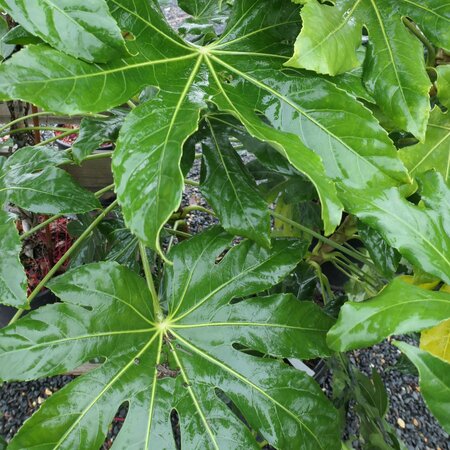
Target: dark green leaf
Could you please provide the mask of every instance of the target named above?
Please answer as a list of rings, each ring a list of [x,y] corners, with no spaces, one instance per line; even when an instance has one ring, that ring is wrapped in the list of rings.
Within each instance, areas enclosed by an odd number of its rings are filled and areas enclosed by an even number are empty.
[[[21,25],[17,25],[8,32],[3,38],[3,42],[7,44],[20,45],[38,44],[43,42],[41,39],[35,36],[24,29]]]
[[[362,223],[358,223],[358,233],[373,262],[383,275],[388,278],[392,277],[396,272],[401,259],[401,255],[387,243],[377,231]]]
[[[114,445],[120,448],[174,448],[170,411],[177,409],[182,448],[259,448],[257,441],[241,419],[276,448],[340,449],[337,414],[316,383],[305,374],[285,365],[279,358],[287,357],[308,358],[329,353],[325,343],[325,334],[332,322],[315,305],[286,295],[251,298],[237,302],[230,301],[268,288],[291,271],[305,251],[303,245],[290,241],[274,241],[270,252],[249,241],[233,247],[218,264],[215,260],[233,239],[216,228],[174,248],[171,257],[175,264],[166,271],[161,297],[169,307],[168,317],[159,323],[150,310],[151,301],[143,279],[129,270],[112,263],[95,264],[79,268],[55,279],[50,287],[64,302],[37,310],[15,324],[1,331],[0,379],[37,377],[67,371],[98,355],[107,359],[99,368],[73,381],[63,390],[53,395],[23,427],[10,444],[11,450],[43,446],[67,448],[99,449],[117,409],[124,401],[129,401],[129,413]],[[260,356],[253,356],[238,349],[236,345],[256,351]],[[223,399],[230,401],[238,415],[233,414]]]
[[[423,289],[405,282],[399,279],[395,279],[375,297],[363,302],[347,302],[341,309],[338,321],[328,334],[327,341],[330,347],[338,351],[346,351],[352,349],[369,346],[376,343],[393,334],[399,334],[422,330],[428,328],[450,317],[450,294]]]
[[[413,264],[428,273],[436,276],[450,284],[450,225],[448,196],[449,189],[440,174],[432,173],[423,180],[423,187],[427,192],[427,202],[429,206],[424,208],[415,205],[404,198],[398,190],[394,188],[383,191],[345,191],[345,197],[348,209],[371,227],[378,231],[389,244],[396,249]]]
[[[248,237],[264,246],[270,245],[270,219],[268,206],[259,193],[255,181],[247,170],[226,136],[222,134],[212,126],[210,126],[211,142],[203,144],[203,159],[201,175],[201,191],[217,213],[223,226],[229,233]]]
[[[0,0],[0,6],[29,32],[37,36],[54,47],[67,54],[92,62],[105,62],[126,55],[125,43],[117,24],[112,17],[104,0],[66,0],[62,2],[56,2],[49,0],[36,0],[31,4],[23,0]]]
[[[38,213],[51,214],[88,212],[101,206],[93,194],[82,188],[74,182],[68,173],[61,169],[54,167],[69,161],[63,152],[49,147],[24,147],[9,157],[0,171],[0,196],[3,191],[9,201],[27,210]]]
[[[79,135],[72,147],[72,154],[75,161],[79,164],[103,143],[112,142],[116,141],[121,127],[128,111],[119,109],[112,110],[112,115],[106,119],[100,118],[83,118],[81,122]]]
[[[421,392],[425,401],[432,412],[446,431],[450,433],[450,418],[448,412],[450,408],[450,384],[449,382],[450,364],[424,351],[403,342],[397,342],[395,344],[416,366],[419,372],[420,384]]]
[[[0,304],[5,304],[19,308],[25,306],[27,301],[26,291],[27,283],[25,273],[20,261],[19,256],[21,249],[21,245],[15,223],[3,209],[3,202],[1,202],[0,213],[0,230],[1,242],[0,273]]]
[[[445,107],[450,108],[450,65],[446,65],[442,66],[438,66],[436,69],[438,75],[437,82],[438,97],[440,101]]]

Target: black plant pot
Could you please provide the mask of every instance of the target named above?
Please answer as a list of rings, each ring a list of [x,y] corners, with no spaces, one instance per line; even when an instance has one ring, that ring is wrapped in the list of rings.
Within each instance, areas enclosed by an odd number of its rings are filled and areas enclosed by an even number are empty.
[[[32,304],[31,310],[25,312],[24,315],[25,315],[29,312],[45,305],[54,303],[58,302],[58,298],[50,291],[46,290],[37,295]],[[0,305],[0,328],[7,326],[10,321],[17,311],[17,309],[13,307],[2,305]]]

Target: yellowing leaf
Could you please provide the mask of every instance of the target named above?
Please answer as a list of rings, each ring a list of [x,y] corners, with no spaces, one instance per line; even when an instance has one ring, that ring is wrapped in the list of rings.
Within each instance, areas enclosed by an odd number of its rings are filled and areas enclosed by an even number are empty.
[[[430,329],[423,331],[421,335],[420,344],[420,348],[450,363],[450,319],[449,319]]]

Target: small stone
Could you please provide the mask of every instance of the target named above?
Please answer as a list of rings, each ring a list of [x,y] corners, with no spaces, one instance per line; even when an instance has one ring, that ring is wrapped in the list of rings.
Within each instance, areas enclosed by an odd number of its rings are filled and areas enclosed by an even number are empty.
[[[413,422],[414,426],[419,427],[419,423],[417,419],[415,418],[413,418]]]
[[[44,399],[43,398],[39,396],[37,400],[37,403],[40,405],[46,400]]]
[[[49,389],[47,387],[44,392],[46,394],[44,395],[50,396],[54,393]]]
[[[398,426],[403,429],[405,429],[406,425],[403,419],[399,418],[398,417],[397,422]]]

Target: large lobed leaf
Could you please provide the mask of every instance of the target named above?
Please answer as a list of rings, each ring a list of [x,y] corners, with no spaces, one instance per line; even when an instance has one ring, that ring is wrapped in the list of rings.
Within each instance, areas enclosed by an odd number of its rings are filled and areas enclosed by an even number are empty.
[[[341,310],[338,321],[328,334],[327,341],[330,347],[338,351],[345,351],[372,345],[393,334],[400,334],[423,330],[439,323],[450,317],[450,293],[430,291],[410,284],[400,279],[395,279],[375,297],[367,301],[361,302],[346,302]]]
[[[288,274],[303,256],[307,247],[297,241],[275,240],[270,251],[246,241],[230,249],[232,237],[215,228],[175,247],[171,255],[174,265],[167,268],[159,295],[168,308],[168,316],[159,322],[150,309],[151,300],[144,280],[135,273],[114,263],[99,263],[78,268],[55,279],[49,286],[64,302],[34,312],[0,332],[0,379],[26,379],[66,372],[97,356],[107,358],[100,367],[74,381],[50,398],[33,417],[29,419],[10,444],[11,449],[30,448],[38,444],[41,448],[70,448],[97,449],[101,445],[117,408],[125,401],[129,401],[129,411],[123,427],[114,443],[114,448],[176,448],[171,427],[171,411],[176,410],[179,418],[182,448],[259,448],[250,427],[277,448],[339,448],[338,416],[318,385],[304,373],[288,366],[279,359],[286,357],[309,358],[330,354],[325,342],[325,334],[333,322],[311,302],[300,302],[288,294],[231,301],[265,290]],[[229,250],[219,263],[215,262],[225,249]]]
[[[91,62],[106,62],[127,54],[125,43],[122,37],[121,32],[111,15],[105,0],[0,0],[0,7],[9,14],[29,32],[37,36],[54,47],[70,55]]]
[[[393,2],[386,0],[337,0],[334,6],[321,4],[316,0],[309,0],[301,11],[304,25],[295,45],[295,53],[288,64],[295,67],[300,67],[332,75],[344,72],[359,65],[356,52],[361,43],[363,25],[367,28],[369,36],[368,51],[364,64],[364,80],[367,88],[383,111],[399,128],[410,132],[420,139],[424,140],[429,111],[428,92],[431,83],[426,75],[422,44],[407,29],[402,22],[402,16],[412,18],[435,45],[450,49],[450,8],[439,0],[414,1],[404,0]]]

